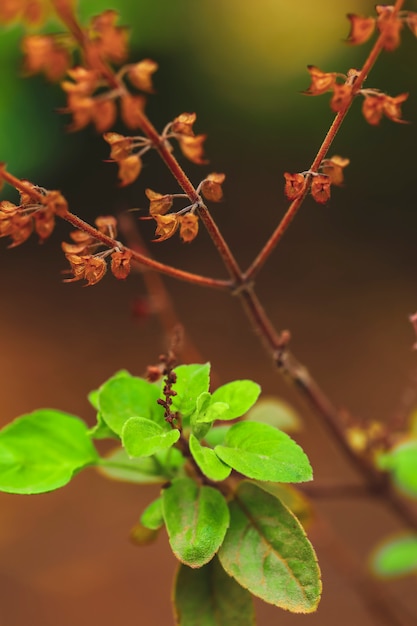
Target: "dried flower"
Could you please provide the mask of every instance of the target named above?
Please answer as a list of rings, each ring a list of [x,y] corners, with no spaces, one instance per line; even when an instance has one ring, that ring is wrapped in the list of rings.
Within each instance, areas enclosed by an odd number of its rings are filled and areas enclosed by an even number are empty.
[[[223,197],[223,192],[221,186],[225,179],[225,174],[221,173],[210,173],[206,178],[201,185],[201,191],[203,195],[207,200],[215,202],[220,202]]]
[[[134,153],[126,158],[119,161],[118,160],[119,168],[118,176],[120,180],[120,187],[126,186],[134,182],[139,175],[141,171],[142,167],[142,162],[139,156]]]
[[[303,191],[304,187],[305,180],[303,175],[299,173],[294,174],[288,173],[284,173],[285,185],[284,192],[287,198],[291,201],[300,196]]]
[[[198,233],[199,224],[197,215],[189,212],[179,217],[180,225],[180,236],[183,242],[188,243],[195,239]]]
[[[177,138],[183,155],[191,161],[197,164],[205,164],[209,162],[203,157],[204,151],[203,144],[208,135],[201,134],[195,136],[179,135]]]
[[[152,81],[152,74],[156,72],[158,68],[158,64],[154,61],[150,59],[146,59],[131,66],[128,72],[129,80],[134,86],[142,91],[149,93],[153,93],[154,91]]]
[[[378,13],[377,26],[383,37],[383,46],[386,51],[393,51],[400,45],[400,32],[403,27],[402,20],[397,16],[393,19],[393,7],[386,5],[376,5],[376,12]]]
[[[25,55],[24,68],[24,72],[29,75],[43,72],[50,81],[56,81],[60,79],[64,76],[71,64],[71,57],[67,48],[60,43],[54,35],[31,35],[23,38],[22,44],[22,48]]]
[[[335,155],[328,159],[323,162],[322,172],[329,178],[331,184],[339,186],[343,184],[344,178],[343,173],[343,169],[348,166],[350,162],[349,159],[345,158]]]
[[[354,45],[358,45],[364,43],[370,38],[373,33],[375,29],[375,18],[352,14],[348,14],[347,17],[351,23],[351,28],[347,39],[347,43]]]
[[[119,279],[125,279],[129,275],[131,268],[131,260],[132,254],[129,250],[125,249],[122,251],[116,251],[111,254],[111,270],[114,276]]]
[[[311,83],[307,90],[304,91],[303,94],[308,95],[320,95],[330,90],[332,90],[336,82],[336,78],[337,74],[333,72],[331,73],[327,73],[322,71],[318,68],[310,64],[307,68],[310,74],[311,79]]]
[[[408,123],[401,119],[401,104],[408,98],[408,94],[406,92],[395,97],[391,97],[381,93],[367,93],[362,106],[362,112],[367,122],[372,125],[378,125],[384,115],[394,122],[401,123]]]
[[[128,37],[128,31],[127,27],[115,26],[119,16],[116,10],[107,10],[96,16],[91,20],[89,33],[90,43],[98,54],[105,60],[119,64],[124,62],[128,55],[127,45]]]
[[[345,83],[340,85],[335,83],[333,95],[330,102],[331,109],[335,112],[338,112],[345,108],[350,102],[352,98],[352,86]]]
[[[194,137],[194,132],[192,127],[197,117],[195,113],[184,113],[175,118],[171,125],[171,131],[175,134],[179,134]]]
[[[146,195],[150,201],[149,213],[153,217],[157,215],[163,215],[167,213],[171,207],[173,203],[173,196],[169,194],[163,195],[148,188],[144,191]]]
[[[318,175],[314,176],[311,184],[311,193],[315,201],[321,204],[325,204],[330,198],[330,178],[325,175]]]
[[[154,218],[157,223],[157,227],[155,233],[158,238],[153,240],[159,242],[166,240],[174,235],[179,225],[179,217],[175,214],[169,214],[167,215],[155,215]]]

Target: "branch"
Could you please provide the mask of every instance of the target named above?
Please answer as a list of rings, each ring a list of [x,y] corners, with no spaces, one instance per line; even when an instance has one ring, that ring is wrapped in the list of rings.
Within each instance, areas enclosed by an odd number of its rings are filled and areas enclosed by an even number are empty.
[[[282,238],[291,223],[302,205],[308,193],[312,175],[311,173],[317,173],[346,116],[350,109],[356,95],[362,87],[368,75],[378,58],[383,48],[384,43],[385,33],[381,32],[369,54],[361,70],[354,80],[350,99],[344,107],[336,115],[333,122],[322,143],[312,164],[309,169],[309,174],[306,175],[302,193],[293,201],[282,219],[271,236],[244,275],[245,280],[252,280],[259,271]],[[391,19],[394,19],[402,7],[404,0],[397,0],[394,6]]]
[[[232,286],[230,281],[222,280],[206,277],[181,270],[159,262],[133,249],[128,248],[113,238],[101,232],[68,210],[58,216],[70,223],[77,229],[83,231],[109,248],[122,248],[130,252],[134,261],[149,268],[182,281],[188,282],[196,285],[223,290],[229,290]],[[44,204],[46,196],[29,183],[14,176],[5,170],[5,164],[0,164],[0,178],[7,182],[18,190],[27,194],[34,199],[37,203]]]

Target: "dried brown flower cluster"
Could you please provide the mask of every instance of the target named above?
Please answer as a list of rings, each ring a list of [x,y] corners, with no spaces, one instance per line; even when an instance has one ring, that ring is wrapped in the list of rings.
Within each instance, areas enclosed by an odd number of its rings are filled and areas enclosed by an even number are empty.
[[[16,205],[8,201],[4,201],[0,202],[0,237],[11,237],[12,243],[8,246],[11,248],[18,246],[27,240],[34,231],[37,234],[41,243],[47,239],[53,231],[55,226],[55,215],[62,216],[67,210],[67,205],[66,201],[58,191],[52,191],[48,192],[43,189],[24,181],[28,186],[37,192],[38,200],[34,200],[30,194],[25,192],[20,192],[20,204]]]
[[[341,186],[343,183],[343,169],[350,164],[348,159],[336,155],[328,159],[323,160],[321,167],[321,173],[309,172],[297,173],[293,174],[289,173],[284,173],[285,183],[284,191],[287,198],[291,201],[301,196],[305,192],[305,187],[308,183],[307,175],[311,176],[310,192],[316,202],[323,204],[327,202],[330,198],[330,191],[331,185]]]
[[[186,194],[162,194],[147,188],[145,192],[150,202],[149,209],[149,216],[155,220],[157,225],[155,234],[157,238],[153,241],[161,242],[173,236],[178,229],[183,242],[188,243],[195,239],[198,233],[199,221],[196,212],[199,206],[199,203],[186,207],[175,213],[168,213],[172,206],[175,198],[186,198]],[[225,179],[225,174],[219,173],[211,173],[201,182],[197,189],[207,201],[220,202],[223,197],[223,191],[221,186]]]
[[[91,286],[97,284],[104,276],[107,270],[107,258],[111,258],[110,269],[114,276],[119,279],[125,279],[129,275],[131,267],[131,259],[132,255],[130,251],[122,246],[109,249],[99,252],[96,250],[103,246],[98,240],[86,233],[80,230],[76,230],[69,234],[73,243],[62,242],[62,248],[71,267],[70,271],[74,277],[63,280],[66,282],[72,282],[84,279],[87,281],[85,286]],[[101,216],[96,219],[95,223],[99,231],[115,240],[117,233],[117,220],[112,216]]]

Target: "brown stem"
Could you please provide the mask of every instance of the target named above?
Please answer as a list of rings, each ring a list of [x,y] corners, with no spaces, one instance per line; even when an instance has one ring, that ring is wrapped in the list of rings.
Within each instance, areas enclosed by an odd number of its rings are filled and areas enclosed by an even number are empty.
[[[351,97],[347,104],[337,113],[332,124],[323,141],[309,169],[309,172],[317,172],[322,163],[342,124],[351,106],[356,95],[361,88],[384,46],[384,32],[381,32],[362,67],[353,84]],[[245,280],[252,280],[262,267],[281,239],[291,223],[304,201],[308,193],[311,174],[306,175],[304,187],[301,195],[293,201],[282,219],[258,255],[245,273],[244,276]],[[391,19],[394,19],[403,4],[404,0],[397,0],[394,6]]]

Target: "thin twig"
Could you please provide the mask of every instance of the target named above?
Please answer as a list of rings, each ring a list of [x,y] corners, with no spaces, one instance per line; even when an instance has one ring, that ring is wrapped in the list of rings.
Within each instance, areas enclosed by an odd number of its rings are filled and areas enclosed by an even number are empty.
[[[351,106],[356,95],[361,88],[383,48],[385,35],[382,31],[369,54],[361,70],[355,79],[352,88],[351,97],[344,107],[337,113],[332,124],[323,141],[309,169],[310,173],[306,175],[302,192],[290,205],[284,216],[256,258],[245,273],[244,278],[251,281],[259,271],[284,235],[304,201],[309,191],[309,184],[312,175],[311,172],[316,173],[320,167],[344,120]],[[394,6],[391,19],[394,19],[404,3],[404,0],[397,0]]]

